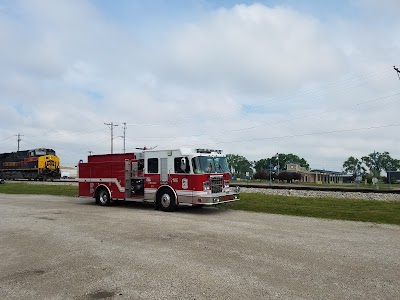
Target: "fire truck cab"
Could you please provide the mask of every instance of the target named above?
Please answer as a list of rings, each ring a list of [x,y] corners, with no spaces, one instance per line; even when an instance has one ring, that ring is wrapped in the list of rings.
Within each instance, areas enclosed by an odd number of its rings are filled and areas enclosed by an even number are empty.
[[[239,200],[239,187],[232,188],[229,184],[230,176],[227,161],[221,150],[201,149],[188,149],[183,148],[171,150],[145,150],[141,152],[117,154],[90,155],[87,163],[79,162],[79,196],[95,198],[97,203],[101,205],[109,205],[111,201],[120,200],[130,200],[144,202],[153,202],[156,209],[167,211],[174,211],[178,205],[202,206],[207,205],[214,205]]]

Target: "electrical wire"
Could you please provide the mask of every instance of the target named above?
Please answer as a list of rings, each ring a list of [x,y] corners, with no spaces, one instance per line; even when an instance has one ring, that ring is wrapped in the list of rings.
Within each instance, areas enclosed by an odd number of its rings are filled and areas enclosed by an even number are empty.
[[[341,92],[344,87],[354,87],[354,83],[361,84],[368,84],[367,79],[378,79],[377,77],[387,74],[386,68],[372,73],[358,75],[351,78],[341,80],[323,85],[321,89],[311,89],[295,94],[290,97],[288,96],[284,98],[272,100],[275,101],[284,102],[286,106],[289,99],[298,99],[299,95],[306,95],[312,93],[317,93],[321,94],[325,91],[329,91],[329,89],[336,88],[336,92]],[[232,129],[220,132],[219,135],[225,135],[226,133],[244,131],[269,126],[277,126],[275,125],[313,117],[343,109],[345,107],[337,107],[313,114],[309,114],[295,117],[274,122],[271,122],[244,128]],[[58,131],[49,130],[51,136],[54,137],[74,135],[83,135],[90,134],[103,130],[102,126],[95,125],[90,129],[84,129],[72,131],[66,133]],[[380,128],[381,127],[367,127],[369,128],[356,129],[352,129],[341,131],[337,131],[316,133],[312,133],[279,137],[252,139],[246,141],[283,138],[301,136],[329,133],[351,131],[364,130]],[[192,135],[184,137],[175,137],[171,138],[159,137],[147,137],[137,138],[137,140],[174,140],[178,138],[185,139],[210,135],[207,133],[204,134]],[[184,124],[181,122],[171,122],[169,123],[127,123],[127,125],[144,126],[163,126]],[[358,106],[400,95],[400,93],[396,93],[394,94],[360,102],[352,105],[353,106]],[[97,145],[108,139],[95,140]],[[244,140],[239,141],[219,142],[222,143],[236,143]],[[193,119],[190,117],[185,119],[192,123]],[[32,136],[33,138],[43,136],[41,133],[40,135]],[[0,142],[11,138],[13,136],[0,140]],[[78,154],[78,150],[83,149],[84,146],[74,151]],[[26,141],[27,137],[25,136],[24,140]],[[390,127],[394,125],[389,125]]]
[[[313,114],[307,114],[287,119],[265,123],[258,125],[250,126],[237,129],[232,129],[218,132],[218,136],[223,136],[227,133],[235,132],[246,131],[258,128],[270,126],[274,126],[278,124],[286,123],[298,120],[305,119],[309,119],[313,117],[319,117],[324,114],[342,110],[345,107],[336,107],[338,108],[333,108],[322,112],[318,112]],[[209,136],[209,133],[204,133],[200,134],[194,135],[167,138],[158,136],[159,137],[140,137],[137,139],[144,140],[174,140],[178,138],[184,139],[185,138],[192,138],[205,136]],[[346,106],[346,109],[350,107],[358,107],[366,104],[375,102],[394,97],[400,95],[400,91],[390,95],[359,102],[350,106]]]

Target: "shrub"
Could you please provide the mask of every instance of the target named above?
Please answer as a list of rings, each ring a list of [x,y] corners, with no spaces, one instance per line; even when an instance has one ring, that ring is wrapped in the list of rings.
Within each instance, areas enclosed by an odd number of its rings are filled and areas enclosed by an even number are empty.
[[[253,177],[256,180],[265,180],[270,177],[268,176],[269,174],[264,171],[258,171],[260,172],[256,172]]]
[[[277,177],[278,180],[286,181],[288,183],[292,182],[294,180],[301,180],[301,174],[296,172],[282,172],[278,174]]]

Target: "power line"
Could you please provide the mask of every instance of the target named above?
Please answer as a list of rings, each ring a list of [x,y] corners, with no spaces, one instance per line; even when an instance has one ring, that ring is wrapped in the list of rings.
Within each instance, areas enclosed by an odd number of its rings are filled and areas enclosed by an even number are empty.
[[[346,132],[361,131],[365,130],[378,129],[384,128],[395,127],[400,126],[400,123],[396,124],[395,124],[376,126],[364,127],[360,128],[346,129],[340,130],[326,131],[310,133],[307,133],[295,135],[277,136],[273,137],[257,138],[245,140],[235,141],[218,142],[217,144],[238,143],[241,142],[245,142],[261,140],[283,139],[287,138],[298,137],[309,136],[325,134],[341,133]]]
[[[343,88],[343,85],[352,85],[366,79],[367,81],[371,78],[378,76],[384,75],[380,69],[379,72],[372,73],[354,77],[349,79],[345,79],[335,83],[327,84],[322,89],[317,89],[305,91],[301,93],[317,93],[322,92],[327,89],[339,89]],[[247,128],[243,128],[224,131],[226,132],[230,132],[243,130],[250,129],[263,126],[272,125],[271,123],[267,123]],[[111,131],[111,152],[113,152],[113,126],[119,126],[112,123],[104,124],[110,127]],[[300,116],[293,118],[273,123],[273,124],[282,123],[288,121],[300,119],[312,116],[314,115],[308,115],[306,116]],[[166,126],[166,123],[160,124],[150,124],[142,123],[137,125],[150,126]],[[68,135],[72,133],[66,133],[58,132],[52,136]],[[80,133],[85,134],[90,132],[86,130],[81,130],[81,132],[75,131],[76,133]],[[322,114],[327,112],[337,110],[341,108],[337,108],[332,110],[328,110],[324,112]],[[202,134],[200,135],[193,135],[188,137],[202,136],[206,134]],[[367,102],[376,101],[377,99],[366,101]],[[164,138],[159,138],[155,137],[152,139],[166,139]],[[191,121],[194,119],[188,118],[187,121]],[[172,124],[182,124],[182,122],[178,123],[169,123]],[[287,100],[287,97],[282,99],[280,100]],[[125,143],[126,136],[124,139],[124,145]],[[276,101],[281,99],[275,99]],[[361,105],[359,103],[355,105]],[[225,132],[219,132],[222,134]],[[125,150],[125,144],[124,146],[124,152]],[[377,100],[382,99],[381,97]],[[97,131],[96,129],[92,132]],[[390,95],[386,97],[391,97]],[[364,101],[360,103],[365,103]],[[320,115],[322,113],[317,113]]]
[[[311,88],[297,92],[290,93],[282,97],[276,97],[269,99],[264,99],[263,104],[269,103],[268,109],[272,110],[278,107],[291,105],[293,103],[299,104],[299,99],[307,98],[307,101],[314,100],[313,102],[320,102],[322,95],[331,95],[339,93],[347,89],[357,87],[364,85],[370,84],[371,79],[383,79],[391,77],[387,68],[385,67],[371,73],[366,73],[343,79],[334,82],[330,82],[320,86],[319,88]],[[178,125],[188,122],[189,123],[193,122],[193,117],[188,117],[177,121],[158,123],[128,123],[128,125],[143,126],[155,126]],[[218,117],[221,117],[221,111],[217,111]],[[209,112],[207,112],[207,116],[211,116]],[[256,105],[248,105],[252,107]]]
[[[253,128],[270,125],[278,123],[282,123],[286,121],[296,120],[301,119],[307,117],[314,116],[312,115],[307,115],[301,116],[272,123],[263,124],[256,126],[240,129],[239,130],[251,129]],[[354,106],[360,106],[363,104],[373,102],[384,99],[399,95],[400,93],[396,93],[391,95],[372,99],[366,101],[362,101],[353,105]],[[264,138],[254,139],[252,140],[274,139],[291,137],[313,135],[326,133],[343,132],[343,131],[334,131],[332,132],[310,133],[308,134],[300,135],[284,136],[280,137]],[[145,137],[140,139],[155,139],[170,140],[175,139],[178,137],[171,138],[159,137],[155,137],[151,138]],[[355,129],[349,129],[344,131],[353,131],[381,128],[379,127],[367,127],[369,128]],[[322,112],[314,115],[318,115],[337,110],[341,108],[336,108],[329,110]],[[205,133],[200,135],[193,135],[185,137],[180,138],[188,138],[207,135]],[[220,133],[239,131],[234,129],[233,130],[229,130]],[[234,141],[229,141],[225,143],[236,142]],[[113,123],[109,123],[108,126],[112,124],[115,126]],[[114,139],[113,135],[111,139]],[[386,126],[391,127],[392,125]],[[218,144],[223,144],[223,142]],[[72,152],[77,152],[76,150]]]
[[[296,117],[285,119],[279,121],[275,121],[252,126],[235,129],[227,130],[219,132],[218,135],[225,135],[226,133],[233,132],[245,131],[262,127],[270,126],[274,125],[293,121],[317,116],[318,117],[324,114],[341,110],[343,107],[338,107],[330,109],[324,111],[313,114],[300,115]],[[348,109],[350,107],[359,107],[365,104],[375,102],[386,99],[394,97],[400,95],[400,92],[396,92],[396,93],[389,95],[363,101],[357,103],[344,108]],[[153,139],[162,140],[173,140],[177,138],[191,138],[195,137],[208,136],[210,133],[204,133],[202,134],[195,135],[176,137],[169,138],[161,137],[143,137],[138,139],[147,140],[155,140]]]
[[[227,141],[217,142],[214,144],[228,144],[235,143],[248,142],[266,140],[271,140],[282,139],[299,137],[310,136],[328,134],[340,133],[358,131],[369,130],[387,128],[392,127],[396,127],[400,126],[400,123],[396,124],[393,124],[377,126],[364,127],[360,128],[347,129],[317,132],[290,135],[282,136],[266,137],[247,139],[237,140]],[[191,147],[200,146],[199,144],[185,144],[184,147]],[[201,145],[204,146],[204,143]]]
[[[342,91],[346,88],[351,88],[360,86],[365,85],[370,83],[370,79],[376,79],[379,75],[379,77],[386,76],[381,79],[389,78],[390,75],[387,67],[385,67],[371,73],[366,73],[351,77],[352,78],[342,79],[335,82],[326,83],[318,88],[312,88],[295,93],[291,93],[285,96],[269,99],[264,100],[264,102],[273,102],[281,104],[284,103],[289,104],[295,101],[298,102],[299,97],[307,97],[307,100],[314,99],[318,101],[322,98],[318,94],[322,94],[326,95],[338,93]],[[187,118],[181,119],[181,121],[170,122],[156,123],[128,123],[128,125],[141,126],[155,126],[178,125],[188,122],[193,122],[193,118],[189,117]],[[274,108],[279,106],[275,105],[274,106],[270,106],[267,108]],[[218,111],[218,116],[220,116],[222,112]],[[209,111],[206,115],[210,116]],[[317,94],[313,96],[309,94]]]
[[[0,142],[2,142],[6,140],[10,139],[14,137],[14,135],[12,135],[10,136],[0,140]]]
[[[373,78],[377,76],[385,75],[386,67],[373,72],[361,74],[353,77],[340,80],[322,85],[319,89],[313,88],[294,94],[281,98],[272,99],[267,101],[280,101],[278,102],[290,101],[303,95],[305,96],[311,93],[320,93],[325,90],[332,89],[342,89],[344,85],[348,86],[348,83],[358,82],[361,80],[367,80],[372,77]],[[192,122],[194,118],[185,118],[183,122],[179,122],[157,123],[140,123],[136,124],[130,123],[126,125],[147,126],[155,126],[178,125],[186,122]],[[78,130],[70,131],[67,133],[56,132],[53,136],[59,136],[83,134],[91,133],[102,130],[100,129],[89,131],[85,129]],[[253,127],[244,128],[229,130],[224,132],[245,130],[263,126],[272,125],[267,123],[267,124],[258,125]],[[304,118],[305,117],[298,117],[292,120]],[[285,122],[284,120],[279,122]],[[200,135],[195,136],[201,136],[205,134]],[[309,117],[310,115],[306,116]]]

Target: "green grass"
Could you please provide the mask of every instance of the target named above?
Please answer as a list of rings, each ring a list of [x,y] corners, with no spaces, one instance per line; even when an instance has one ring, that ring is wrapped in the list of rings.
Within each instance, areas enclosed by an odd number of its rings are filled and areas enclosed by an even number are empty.
[[[290,187],[291,186],[306,186],[322,188],[330,188],[339,187],[352,188],[357,189],[356,183],[338,183],[326,184],[306,183],[302,182],[294,183],[278,182],[280,183],[274,183],[271,185],[278,185]],[[230,180],[231,185],[237,184],[241,184],[244,186],[247,184],[252,184],[269,185],[269,180],[244,180],[236,181]],[[391,184],[391,185],[379,182],[378,184],[379,190],[400,189],[400,184]],[[359,184],[359,189],[370,189],[374,191],[375,187],[373,184],[369,184],[365,185],[364,182]]]
[[[308,198],[285,196],[279,196],[258,194],[240,193],[241,200],[236,202],[220,205],[221,208],[267,213],[297,216],[311,217],[331,219],[370,222],[400,225],[400,201],[383,201],[361,200],[346,199],[326,198]]]
[[[13,194],[26,194],[45,195],[68,196],[74,197],[78,195],[78,187],[70,185],[54,185],[38,184],[16,183],[7,183],[3,184],[0,184],[0,193]]]

